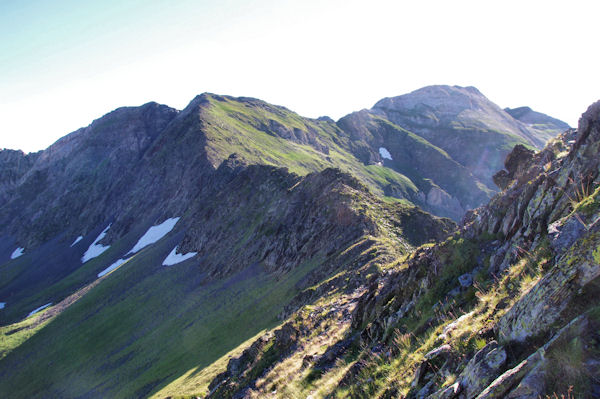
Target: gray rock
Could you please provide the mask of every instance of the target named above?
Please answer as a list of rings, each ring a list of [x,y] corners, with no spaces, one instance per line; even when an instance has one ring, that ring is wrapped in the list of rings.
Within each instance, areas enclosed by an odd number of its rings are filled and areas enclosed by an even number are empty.
[[[561,314],[576,298],[579,291],[592,284],[600,274],[600,265],[595,258],[599,240],[598,234],[587,240],[581,240],[564,253],[557,261],[555,266],[529,291],[514,304],[506,314],[502,316],[497,324],[496,330],[501,340],[523,342],[529,338],[537,336],[548,330],[559,318]]]
[[[467,398],[473,398],[487,386],[492,381],[500,374],[500,369],[504,364],[506,360],[506,352],[500,347],[496,341],[492,341],[474,355],[461,374],[458,379],[462,387]]]
[[[559,345],[566,340],[587,335],[584,331],[590,327],[586,313],[574,319],[561,329],[547,342],[540,348],[512,369],[508,370],[498,377],[477,396],[477,399],[494,399],[498,398],[523,399],[527,398],[532,399],[540,397],[545,393],[545,370],[548,363],[547,353],[551,352]]]
[[[477,399],[495,399],[504,398],[507,392],[533,368],[539,363],[541,356],[539,352],[536,352],[520,363],[515,367],[507,371],[498,377],[477,396]]]
[[[496,348],[491,351],[486,355],[485,360],[489,368],[494,369],[498,369],[503,366],[506,360],[507,356],[505,350],[500,348]]]
[[[446,344],[432,350],[425,355],[425,359],[428,360],[432,360],[440,356],[445,356],[449,355],[452,351],[452,349],[450,345]]]
[[[555,222],[548,227],[548,232],[550,239],[551,246],[556,252],[561,253],[570,247],[586,232],[586,228],[580,220],[576,217],[571,217],[563,223],[560,221]]]
[[[429,399],[449,399],[456,398],[461,391],[461,387],[459,383],[457,382],[447,387],[441,389],[430,395]]]
[[[473,275],[470,273],[466,273],[458,277],[458,280],[461,286],[465,288],[466,288],[470,287],[473,283]]]
[[[433,384],[434,384],[433,380],[431,381],[430,381],[422,388],[419,391],[416,396],[417,399],[424,399],[428,397],[431,393],[433,389]]]
[[[541,361],[532,371],[523,378],[517,387],[508,394],[507,399],[537,399],[541,393],[545,392],[545,370]]]

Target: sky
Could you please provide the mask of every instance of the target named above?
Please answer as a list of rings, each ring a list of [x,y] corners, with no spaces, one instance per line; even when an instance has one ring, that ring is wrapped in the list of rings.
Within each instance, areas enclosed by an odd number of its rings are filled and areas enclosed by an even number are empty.
[[[530,106],[575,126],[580,115],[593,102],[600,99],[600,52],[597,45],[597,17],[600,13],[600,2],[591,0],[552,1],[375,0],[365,1],[343,0],[193,0],[114,0],[92,1],[68,0],[0,0],[0,148],[22,149],[26,152],[42,150],[64,135],[121,106],[137,106],[153,100],[181,110],[200,92],[256,97],[286,107],[306,117],[328,116],[337,119],[353,111],[371,107],[381,98],[400,95],[431,84],[474,86],[500,107]]]

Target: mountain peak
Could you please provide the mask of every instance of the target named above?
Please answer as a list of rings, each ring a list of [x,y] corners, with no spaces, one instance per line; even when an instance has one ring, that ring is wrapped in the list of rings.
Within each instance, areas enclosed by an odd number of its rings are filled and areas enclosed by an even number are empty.
[[[546,125],[553,128],[559,133],[560,133],[570,128],[568,124],[562,121],[547,115],[543,113],[532,110],[529,106],[521,106],[523,107],[511,108],[505,108],[504,110],[514,118],[528,125]]]
[[[461,112],[467,109],[482,109],[490,107],[491,102],[476,88],[472,86],[467,87],[443,85],[434,85],[424,87],[407,94],[389,98],[385,98],[376,103],[373,108],[375,110],[393,110],[404,109],[409,110],[413,109],[416,110],[424,108],[433,108],[439,113],[451,115],[457,115]]]

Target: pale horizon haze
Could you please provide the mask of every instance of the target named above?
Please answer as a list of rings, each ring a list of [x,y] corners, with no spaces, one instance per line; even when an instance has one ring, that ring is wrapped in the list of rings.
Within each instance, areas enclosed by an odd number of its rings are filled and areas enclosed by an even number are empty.
[[[286,107],[308,118],[327,115],[336,120],[348,113],[373,106],[379,99],[404,94],[424,86],[436,84],[474,86],[501,108],[527,106],[576,126],[579,117],[589,105],[600,98],[600,53],[597,49],[597,18],[600,13],[600,3],[592,1],[402,1],[306,0],[210,1],[113,0],[81,2],[73,0],[0,1],[0,148],[22,149],[26,152],[44,149],[61,137],[122,106],[137,106],[153,100],[181,110],[200,92],[253,97]]]

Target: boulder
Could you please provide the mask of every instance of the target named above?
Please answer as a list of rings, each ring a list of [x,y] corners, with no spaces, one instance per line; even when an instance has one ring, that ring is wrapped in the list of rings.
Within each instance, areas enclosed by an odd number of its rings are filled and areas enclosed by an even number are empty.
[[[564,221],[560,220],[548,226],[548,234],[550,239],[550,243],[555,252],[560,253],[565,251],[587,231],[586,227],[580,219],[576,217],[571,217]]]
[[[450,399],[455,398],[459,395],[461,391],[461,387],[459,383],[455,381],[455,383],[447,387],[441,389],[430,395],[429,399]]]
[[[463,288],[467,288],[471,286],[473,283],[473,275],[470,273],[466,273],[458,277],[458,280],[460,284]]]
[[[458,380],[463,388],[463,391],[467,398],[473,398],[487,386],[492,381],[499,375],[502,367],[506,361],[506,353],[504,349],[498,345],[497,341],[491,341],[475,354],[475,355],[469,362],[459,377]]]

